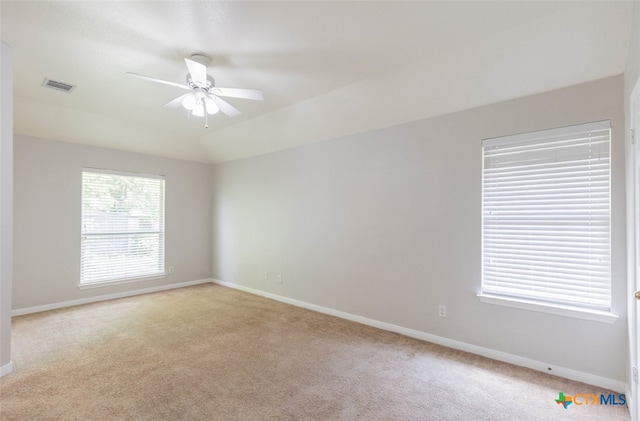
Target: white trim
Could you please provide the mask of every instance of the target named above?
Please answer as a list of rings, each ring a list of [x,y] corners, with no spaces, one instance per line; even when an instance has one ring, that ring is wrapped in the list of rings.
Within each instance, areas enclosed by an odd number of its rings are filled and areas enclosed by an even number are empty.
[[[627,406],[630,414],[631,416],[634,412],[634,406],[633,408],[634,403],[630,384],[626,384],[625,387],[625,392],[624,392],[627,403]],[[633,420],[631,421],[635,421],[637,420]]]
[[[12,312],[12,316],[17,316],[46,311],[62,308],[91,303],[116,299],[145,294],[161,291],[185,287],[212,282],[212,278],[205,278],[205,279],[176,283],[141,289],[97,296],[61,302],[37,306],[18,309],[14,309]]]
[[[106,174],[124,176],[128,177],[145,178],[150,178],[154,179],[165,180],[165,175],[140,173],[127,171],[122,171],[106,169],[95,168],[87,167],[83,167],[82,172],[88,172]]]
[[[166,272],[162,272],[160,273],[146,276],[130,278],[127,278],[119,280],[112,280],[91,282],[81,283],[77,285],[77,288],[82,290],[87,289],[102,287],[121,284],[133,283],[151,280],[158,279],[162,279],[166,277]]]
[[[613,323],[618,320],[619,316],[615,314],[603,311],[599,311],[588,309],[581,309],[557,304],[533,302],[529,300],[485,294],[481,293],[477,295],[481,302],[486,303],[539,312],[547,313],[586,320],[608,323]]]
[[[486,357],[492,359],[551,374],[568,379],[585,383],[612,390],[621,393],[627,389],[627,385],[623,382],[546,363],[507,353],[462,342],[399,326],[321,306],[228,282],[212,279],[213,283],[296,306],[326,314],[411,337],[455,349]]]
[[[485,147],[498,146],[507,143],[512,144],[520,142],[531,141],[543,138],[571,135],[570,134],[611,129],[611,125],[610,120],[604,120],[595,122],[562,127],[551,129],[547,129],[531,132],[517,134],[485,139],[482,140],[482,146]]]
[[[13,364],[11,360],[9,363],[5,365],[0,367],[0,378],[5,376],[13,372]]]
[[[640,392],[640,385],[633,382],[633,370],[640,365],[638,358],[640,352],[637,348],[638,341],[637,320],[638,305],[635,301],[635,291],[638,286],[638,266],[640,262],[639,254],[640,238],[638,231],[638,224],[640,220],[640,195],[636,194],[640,179],[637,174],[640,169],[640,162],[638,162],[640,151],[640,127],[636,127],[637,98],[640,102],[640,76],[636,81],[629,99],[629,121],[625,128],[635,131],[630,136],[630,145],[626,141],[626,132],[625,136],[625,151],[628,156],[626,171],[627,214],[627,314],[627,323],[629,354],[628,361],[628,404],[632,418],[636,420],[640,417],[640,400],[638,396]]]

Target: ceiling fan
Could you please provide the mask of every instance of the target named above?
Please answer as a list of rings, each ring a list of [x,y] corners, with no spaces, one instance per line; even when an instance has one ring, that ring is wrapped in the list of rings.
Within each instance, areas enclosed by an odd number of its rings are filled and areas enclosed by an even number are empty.
[[[214,79],[207,74],[207,66],[211,61],[207,56],[195,54],[188,58],[184,58],[188,71],[185,84],[176,83],[134,73],[126,72],[131,76],[188,90],[189,92],[170,101],[162,106],[171,108],[182,106],[194,116],[205,118],[205,128],[208,128],[208,115],[213,115],[220,111],[231,118],[240,115],[240,111],[220,97],[228,97],[255,100],[263,100],[263,92],[257,89],[227,88],[216,87]]]

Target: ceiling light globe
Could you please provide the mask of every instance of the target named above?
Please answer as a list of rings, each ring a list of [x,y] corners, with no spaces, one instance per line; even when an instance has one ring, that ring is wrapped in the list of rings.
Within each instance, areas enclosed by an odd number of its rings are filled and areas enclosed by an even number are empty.
[[[205,100],[206,110],[209,115],[211,115],[215,114],[219,111],[219,107],[218,106],[213,99],[207,97]]]
[[[193,110],[195,106],[196,102],[196,98],[192,95],[188,95],[183,99],[182,104],[183,107],[188,110]]]

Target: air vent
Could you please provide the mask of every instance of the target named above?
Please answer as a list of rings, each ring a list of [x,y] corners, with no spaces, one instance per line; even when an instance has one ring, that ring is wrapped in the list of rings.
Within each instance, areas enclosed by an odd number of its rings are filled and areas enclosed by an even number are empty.
[[[75,85],[71,85],[66,83],[45,78],[42,84],[43,87],[47,87],[53,89],[64,92],[69,93],[74,90],[76,86]]]

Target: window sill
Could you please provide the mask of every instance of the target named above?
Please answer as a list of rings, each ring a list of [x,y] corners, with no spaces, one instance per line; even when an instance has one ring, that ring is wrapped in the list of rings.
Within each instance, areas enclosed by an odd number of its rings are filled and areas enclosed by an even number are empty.
[[[613,323],[618,319],[618,315],[609,312],[585,309],[581,309],[557,304],[546,304],[520,299],[479,293],[478,296],[481,302],[486,303],[540,312],[587,320],[609,323]]]
[[[104,287],[123,284],[140,282],[145,281],[156,279],[161,279],[166,277],[166,273],[164,272],[162,273],[140,277],[115,280],[111,281],[112,280],[93,282],[81,283],[77,285],[78,289],[88,289],[95,288]]]

